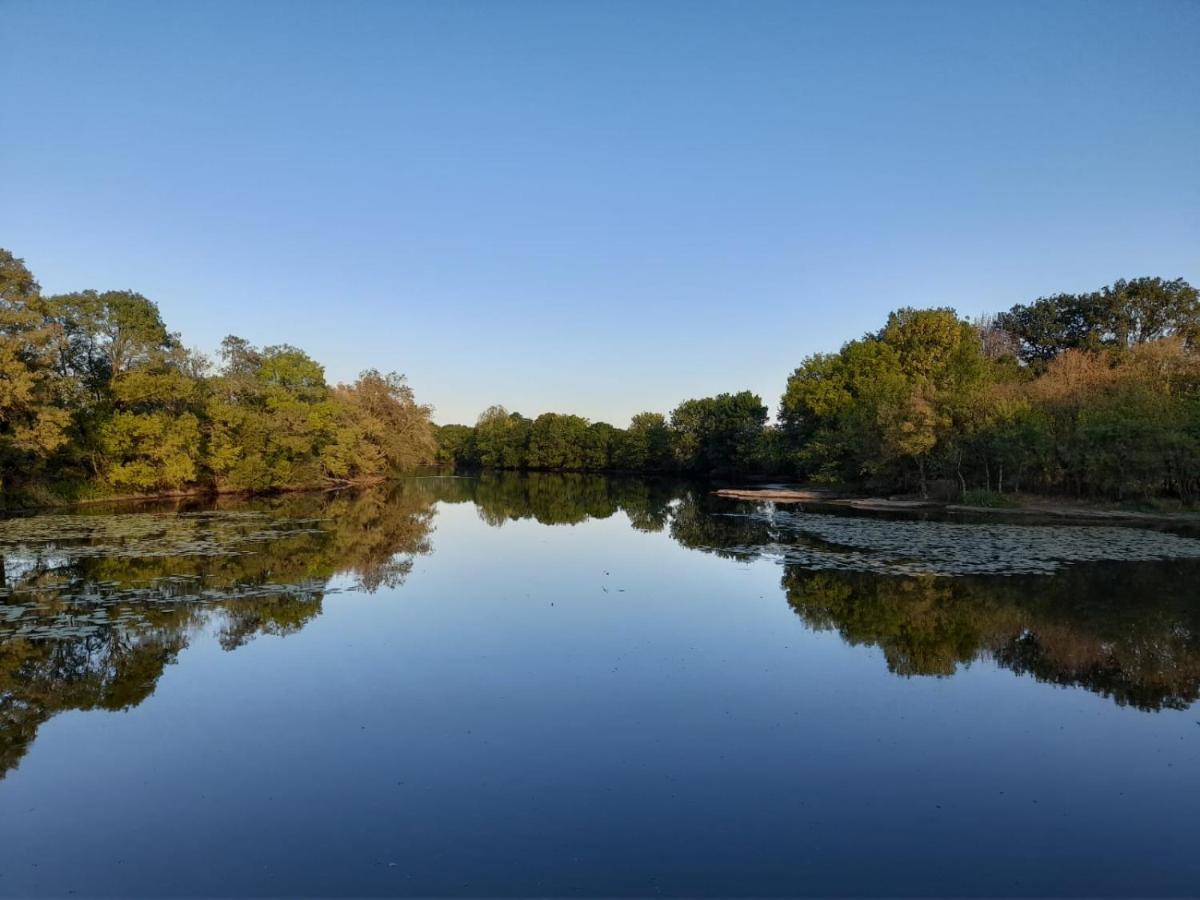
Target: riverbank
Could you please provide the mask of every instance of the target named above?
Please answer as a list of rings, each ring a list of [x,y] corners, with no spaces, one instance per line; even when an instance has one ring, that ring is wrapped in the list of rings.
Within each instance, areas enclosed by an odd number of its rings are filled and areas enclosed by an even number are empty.
[[[832,489],[767,487],[763,488],[726,488],[713,491],[715,495],[733,499],[793,504],[805,503],[846,507],[860,510],[887,511],[933,510],[957,513],[1046,517],[1080,520],[1129,520],[1153,522],[1183,522],[1200,523],[1200,511],[1183,508],[1176,510],[1135,510],[1109,505],[1082,503],[1076,500],[1022,495],[1004,495],[1006,502],[1003,506],[973,505],[927,499],[872,497],[854,497]]]

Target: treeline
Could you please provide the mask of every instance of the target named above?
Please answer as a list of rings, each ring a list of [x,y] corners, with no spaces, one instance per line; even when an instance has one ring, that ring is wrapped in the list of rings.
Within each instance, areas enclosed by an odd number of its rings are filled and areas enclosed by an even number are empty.
[[[969,323],[949,308],[894,311],[882,328],[829,353],[807,357],[788,379],[774,424],[759,396],[746,391],[683,402],[668,415],[641,412],[624,430],[571,415],[546,414],[532,420],[497,406],[487,410],[473,427],[452,424],[438,429],[439,460],[466,468],[663,472],[715,475],[774,475],[814,482],[960,496],[979,490],[988,496],[1024,490],[1126,498],[1168,494],[1192,502],[1200,492],[1200,300],[1196,289],[1181,279],[1139,278],[1080,295],[1059,294]]]
[[[437,428],[438,461],[466,468],[543,470],[548,471],[615,471],[649,473],[739,473],[773,469],[780,449],[775,431],[766,426],[768,411],[757,395],[747,391],[682,402],[668,417],[648,411],[634,416],[628,428],[621,429],[604,422],[591,422],[577,415],[546,413],[532,420],[496,405],[481,414],[475,426],[448,425]]]
[[[46,500],[200,490],[265,492],[292,488],[377,481],[393,470],[431,462],[435,451],[429,408],[418,404],[401,376],[368,370],[353,384],[329,386],[321,366],[298,348],[283,344],[259,348],[233,335],[222,342],[218,366],[182,345],[179,335],[168,330],[155,303],[135,292],[93,290],[45,297],[23,262],[0,248],[0,487],[5,498],[17,494]]]

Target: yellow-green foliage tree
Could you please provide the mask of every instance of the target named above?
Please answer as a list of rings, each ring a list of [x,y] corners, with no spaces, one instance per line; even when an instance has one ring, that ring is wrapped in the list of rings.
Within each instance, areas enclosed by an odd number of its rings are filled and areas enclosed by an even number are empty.
[[[109,389],[113,410],[101,427],[100,442],[105,480],[116,489],[140,492],[175,491],[195,485],[202,478],[203,448],[201,423],[204,363],[176,346],[166,350],[156,348],[134,363],[119,370],[112,378]]]
[[[332,394],[334,408],[332,440],[321,450],[320,459],[324,475],[330,481],[358,483],[383,480],[390,472],[408,469],[433,462],[437,450],[430,421],[431,407],[418,404],[403,376],[396,373],[382,374],[376,370],[367,370],[351,385],[339,385]]]
[[[925,491],[929,474],[957,482],[964,495],[971,486],[990,492],[1024,488],[1124,497],[1170,494],[1189,500],[1200,495],[1200,383],[1195,342],[1200,312],[1195,290],[1180,280],[1138,279],[1082,296],[1057,295],[973,326],[948,310],[900,310],[879,333],[847,344],[839,354],[811,356],[792,374],[781,403],[781,419],[801,474],[815,479],[850,482],[866,479],[885,485],[912,485]]]
[[[210,422],[208,465],[220,489],[264,491],[318,484],[322,482],[321,448],[332,440],[335,430],[335,406],[321,366],[299,349],[283,344],[258,350],[242,339],[231,336],[222,343],[223,368],[214,380],[206,412]]]
[[[0,484],[7,489],[52,480],[66,492],[149,493],[213,488],[258,491],[379,480],[389,473],[431,461],[435,452],[429,408],[419,405],[401,376],[366,371],[355,384],[329,388],[322,367],[298,348],[282,345],[259,349],[238,338],[227,338],[222,347],[222,367],[215,375],[203,357],[184,348],[178,335],[169,331],[155,302],[133,291],[81,291],[44,298],[23,261],[0,249]]]
[[[22,261],[0,248],[0,486],[10,489],[22,474],[28,477],[39,471],[49,456],[66,442],[70,416],[65,407],[67,386],[54,366],[61,341],[61,331],[50,317],[35,280]]]

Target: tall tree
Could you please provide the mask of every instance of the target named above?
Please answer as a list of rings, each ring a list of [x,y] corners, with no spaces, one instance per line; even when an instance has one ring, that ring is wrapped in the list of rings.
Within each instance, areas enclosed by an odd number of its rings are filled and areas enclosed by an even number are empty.
[[[9,488],[20,474],[31,476],[34,463],[41,463],[66,442],[69,414],[64,407],[67,385],[53,367],[61,342],[61,331],[50,317],[35,280],[22,261],[7,250],[0,249],[0,486]]]
[[[436,448],[430,421],[431,408],[416,403],[413,393],[403,376],[396,373],[382,374],[376,370],[366,370],[353,385],[338,385],[332,396],[335,408],[333,436],[331,442],[321,449],[321,462],[327,478],[337,481],[360,482],[381,480],[391,473],[408,470],[433,461]]]
[[[1174,336],[1180,337],[1190,344],[1200,337],[1200,292],[1183,279],[1165,280],[1158,277],[1143,277],[1130,280],[1120,280],[1109,286],[1083,294],[1058,294],[1038,299],[1029,304],[1019,304],[997,317],[997,323],[1018,340],[1022,359],[1035,366],[1042,366],[1065,350],[1127,349],[1138,344]]]
[[[698,472],[745,472],[753,470],[757,465],[767,412],[759,397],[751,392],[743,391],[736,394],[721,394],[714,397],[684,401],[671,412],[671,426],[677,458],[682,468]]]

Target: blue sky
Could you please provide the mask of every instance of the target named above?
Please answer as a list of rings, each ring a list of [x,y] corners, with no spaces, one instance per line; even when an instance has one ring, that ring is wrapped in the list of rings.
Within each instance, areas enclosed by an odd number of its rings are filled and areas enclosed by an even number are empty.
[[[149,3],[0,0],[5,125],[0,147],[0,243],[26,259],[46,290],[133,288],[154,299],[188,344],[211,352],[225,334],[304,347],[339,381],[368,366],[403,371],[439,421],[470,421],[491,402],[524,412],[571,411],[623,425],[639,409],[668,410],[683,398],[749,387],[775,408],[787,375],[803,357],[875,328],[898,305],[952,305],[968,316],[1059,291],[1091,289],[1126,275],[1200,276],[1200,3],[707,3],[703,2]]]

